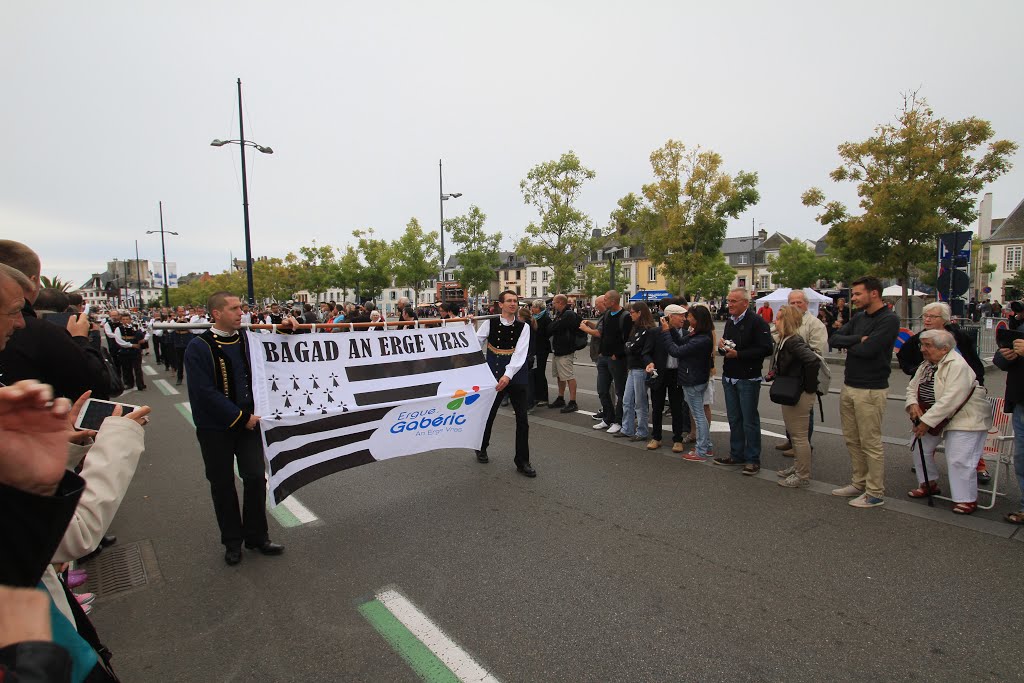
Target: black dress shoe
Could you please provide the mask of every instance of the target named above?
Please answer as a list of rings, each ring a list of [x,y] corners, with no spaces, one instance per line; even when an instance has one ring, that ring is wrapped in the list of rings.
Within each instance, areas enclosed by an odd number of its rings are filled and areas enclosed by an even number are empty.
[[[239,564],[242,560],[242,553],[241,548],[226,548],[224,559],[229,566],[233,566]]]
[[[528,463],[524,465],[517,465],[517,471],[521,474],[529,478],[533,478],[537,476],[537,474],[533,467]]]
[[[476,453],[476,458],[479,463],[488,463],[489,461],[488,455],[486,451],[477,450]]]
[[[259,551],[262,555],[281,555],[284,551],[284,546],[280,544],[276,544],[269,540],[268,540],[258,545],[254,545],[246,544],[246,548]]]
[[[117,543],[118,538],[114,535],[105,535],[101,540],[100,545],[103,547],[108,547]]]

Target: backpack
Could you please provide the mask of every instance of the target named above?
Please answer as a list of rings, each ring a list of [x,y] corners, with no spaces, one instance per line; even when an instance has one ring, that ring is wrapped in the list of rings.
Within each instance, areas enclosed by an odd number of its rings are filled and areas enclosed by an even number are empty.
[[[578,351],[586,348],[589,342],[589,335],[580,330],[576,330],[574,338],[574,350]]]
[[[820,360],[818,374],[818,385],[816,393],[818,398],[819,408],[821,419],[824,423],[824,417],[822,397],[829,393],[832,375],[829,367],[826,361],[822,356],[817,356]]]

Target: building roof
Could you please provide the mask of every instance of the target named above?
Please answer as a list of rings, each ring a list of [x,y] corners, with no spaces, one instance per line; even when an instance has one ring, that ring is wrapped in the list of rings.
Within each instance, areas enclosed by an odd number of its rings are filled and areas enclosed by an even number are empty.
[[[748,253],[751,251],[751,241],[753,238],[754,250],[761,249],[762,241],[759,237],[744,236],[742,237],[729,237],[725,238],[721,247],[721,252],[726,255]]]
[[[1024,241],[1024,201],[1023,199],[1008,216],[997,223],[997,219],[993,219],[992,226],[993,230],[991,236],[983,241],[984,243],[1014,241]]]
[[[769,250],[777,249],[791,242],[792,239],[778,232],[775,232],[760,245],[760,249]]]

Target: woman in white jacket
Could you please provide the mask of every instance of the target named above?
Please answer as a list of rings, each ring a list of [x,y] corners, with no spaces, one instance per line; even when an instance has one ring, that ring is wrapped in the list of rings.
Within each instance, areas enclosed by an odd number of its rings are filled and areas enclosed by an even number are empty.
[[[933,453],[944,438],[954,514],[972,514],[977,507],[977,482],[975,474],[990,424],[990,414],[984,387],[978,385],[975,373],[957,351],[953,335],[944,330],[927,330],[920,335],[923,360],[906,390],[906,411],[915,425],[912,432],[923,444],[927,473],[916,467],[920,486],[907,494],[917,499],[939,491],[938,476]],[[943,424],[943,432],[938,436],[930,435],[927,430]]]

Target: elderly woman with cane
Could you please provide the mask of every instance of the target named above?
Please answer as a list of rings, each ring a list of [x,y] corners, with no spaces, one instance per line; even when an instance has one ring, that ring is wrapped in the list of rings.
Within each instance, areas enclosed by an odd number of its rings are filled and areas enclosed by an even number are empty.
[[[917,369],[907,389],[906,410],[913,423],[914,444],[923,451],[923,466],[916,469],[920,486],[907,494],[915,499],[939,493],[938,476],[934,454],[939,443],[944,440],[954,513],[968,515],[977,509],[977,481],[974,475],[989,427],[989,411],[984,387],[978,384],[974,371],[957,351],[954,336],[946,330],[929,329],[920,335],[920,348],[924,360]]]

